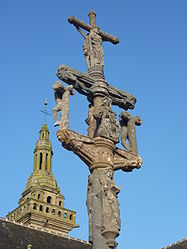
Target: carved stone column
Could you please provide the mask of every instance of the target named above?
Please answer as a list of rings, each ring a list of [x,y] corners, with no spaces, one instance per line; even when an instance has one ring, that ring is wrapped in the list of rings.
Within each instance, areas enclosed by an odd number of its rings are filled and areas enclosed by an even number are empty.
[[[116,246],[115,238],[119,235],[120,226],[119,209],[115,208],[113,211],[112,202],[117,203],[116,194],[112,192],[115,187],[113,176],[114,154],[115,146],[113,142],[104,138],[98,137],[94,139],[95,149],[95,155],[93,163],[91,163],[90,168],[91,175],[89,177],[88,187],[87,204],[89,220],[89,234],[90,242],[93,243],[93,249],[100,248],[106,249],[111,248],[115,248]],[[116,222],[116,226],[113,226],[114,220],[117,218],[119,222]]]

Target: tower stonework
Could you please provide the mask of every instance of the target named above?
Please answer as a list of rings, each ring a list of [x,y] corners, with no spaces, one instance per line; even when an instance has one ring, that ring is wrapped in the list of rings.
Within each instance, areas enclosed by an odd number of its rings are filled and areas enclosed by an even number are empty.
[[[52,159],[53,153],[51,143],[49,137],[49,131],[46,123],[44,123],[40,131],[39,139],[36,144],[34,151],[34,160],[33,171],[27,181],[25,190],[23,192],[18,204],[18,207],[7,215],[8,220],[13,221],[24,224],[28,224],[31,226],[40,228],[52,231],[59,234],[66,234],[74,228],[77,227],[76,222],[76,212],[68,209],[64,208],[64,197],[61,193],[60,189],[58,186],[52,171]]]

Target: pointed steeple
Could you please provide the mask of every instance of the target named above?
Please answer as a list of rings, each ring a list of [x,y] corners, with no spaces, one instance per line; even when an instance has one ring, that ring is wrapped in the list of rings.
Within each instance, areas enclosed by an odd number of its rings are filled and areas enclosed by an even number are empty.
[[[52,160],[53,152],[51,144],[49,137],[49,130],[46,123],[44,123],[39,133],[39,138],[35,146],[34,153],[34,157],[33,172],[29,178],[26,185],[26,190],[37,185],[46,186],[53,188],[57,188],[57,186],[55,178],[52,171]]]
[[[34,158],[33,173],[29,178],[26,185],[26,190],[31,187],[33,187],[38,184],[42,186],[46,186],[54,188],[57,188],[57,186],[55,178],[52,172],[52,158],[53,154],[52,147],[49,137],[49,131],[48,127],[46,123],[46,115],[50,115],[47,111],[47,107],[48,103],[46,98],[44,101],[45,110],[39,110],[44,113],[44,122],[39,133],[39,139],[36,144],[35,146],[34,153]]]
[[[33,172],[40,171],[52,172],[52,157],[53,153],[51,143],[49,139],[49,131],[46,123],[44,123],[40,131],[40,134],[39,139],[36,144],[34,151],[34,167]]]
[[[30,224],[31,226],[47,228],[52,231],[57,232],[62,234],[67,233],[75,227],[77,227],[76,222],[76,212],[64,208],[64,197],[61,193],[60,189],[58,186],[52,171],[52,160],[53,152],[51,144],[49,137],[49,130],[45,119],[43,124],[39,133],[39,138],[35,146],[34,152],[34,156],[33,171],[27,181],[25,190],[23,192],[18,204],[18,208],[17,208],[7,215],[7,219],[25,224]]]

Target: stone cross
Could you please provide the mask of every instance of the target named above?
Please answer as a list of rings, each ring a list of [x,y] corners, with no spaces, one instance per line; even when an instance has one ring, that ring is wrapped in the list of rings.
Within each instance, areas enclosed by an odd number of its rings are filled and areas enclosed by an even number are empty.
[[[89,25],[74,17],[69,17],[68,21],[75,26],[78,31],[84,38],[83,50],[88,68],[88,70],[85,74],[65,65],[61,65],[57,71],[58,78],[67,83],[79,93],[86,96],[89,102],[88,118],[86,120],[88,127],[88,136],[83,135],[69,129],[69,126],[61,126],[57,133],[57,137],[65,149],[72,151],[87,165],[90,172],[90,175],[88,180],[87,205],[89,221],[89,240],[93,245],[93,249],[115,249],[117,246],[115,239],[119,235],[120,227],[120,213],[118,200],[117,196],[120,192],[120,188],[116,186],[113,176],[115,171],[120,169],[125,172],[129,172],[136,168],[137,169],[141,167],[142,161],[138,155],[135,124],[140,125],[140,118],[133,118],[126,110],[133,109],[137,99],[132,95],[124,91],[118,89],[110,85],[105,79],[103,70],[104,66],[104,54],[102,46],[102,41],[109,41],[115,44],[119,42],[118,38],[103,31],[96,25],[96,13],[92,11],[89,14]],[[116,114],[112,109],[113,104],[125,110],[120,116],[120,122],[117,121]],[[69,109],[69,101],[62,103],[61,109]],[[120,149],[115,145],[119,142],[120,136],[122,144],[126,150]],[[63,122],[69,122],[69,117],[65,116]],[[81,29],[85,30],[89,33],[85,34]]]
[[[96,65],[104,66],[104,52],[102,46],[102,42],[105,41],[109,41],[115,44],[119,42],[118,38],[104,32],[96,25],[96,14],[94,11],[90,11],[89,14],[89,20],[90,24],[89,25],[81,21],[74,17],[69,17],[68,19],[69,23],[72,23],[77,29],[84,38],[85,42],[83,46],[83,49],[88,69]],[[85,34],[80,28],[89,31],[89,34]]]

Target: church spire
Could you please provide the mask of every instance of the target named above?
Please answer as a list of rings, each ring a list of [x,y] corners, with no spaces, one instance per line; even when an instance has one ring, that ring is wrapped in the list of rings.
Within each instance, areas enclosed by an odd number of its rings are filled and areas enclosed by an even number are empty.
[[[39,134],[39,138],[37,142],[36,143],[34,151],[34,159],[33,172],[29,178],[26,185],[26,189],[27,189],[34,186],[38,184],[42,185],[46,185],[49,187],[57,188],[57,186],[56,181],[52,172],[52,160],[53,152],[51,143],[49,137],[49,130],[46,121],[46,116],[51,114],[47,112],[47,107],[48,103],[46,98],[45,97],[44,103],[45,109],[40,111],[44,113],[44,122],[40,130]]]
[[[61,193],[60,189],[58,186],[52,171],[52,160],[53,152],[51,144],[49,137],[49,131],[48,127],[46,123],[46,114],[48,114],[46,110],[47,101],[44,102],[45,107],[44,116],[44,122],[39,133],[39,138],[35,145],[34,154],[34,160],[33,171],[27,181],[25,190],[23,192],[18,204],[18,208],[17,208],[7,215],[7,219],[14,221],[25,224],[29,224],[32,226],[41,228],[41,227],[50,229],[52,231],[57,232],[61,234],[65,234],[72,230],[73,228],[77,227],[76,222],[76,212],[68,209],[64,209],[64,197]]]
[[[33,172],[44,171],[52,172],[52,157],[53,153],[51,143],[49,139],[49,132],[46,121],[46,116],[51,114],[47,112],[47,107],[48,103],[46,98],[45,97],[44,102],[45,109],[40,111],[44,113],[44,122],[42,127],[40,131],[39,139],[36,144],[34,151],[34,167]]]
[[[49,131],[46,123],[44,123],[39,133],[39,139],[36,144],[35,146],[34,153],[34,167],[33,172],[37,172],[44,171],[52,172],[52,159],[53,153],[51,143],[49,139]]]

